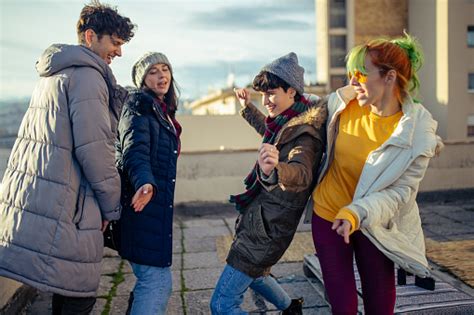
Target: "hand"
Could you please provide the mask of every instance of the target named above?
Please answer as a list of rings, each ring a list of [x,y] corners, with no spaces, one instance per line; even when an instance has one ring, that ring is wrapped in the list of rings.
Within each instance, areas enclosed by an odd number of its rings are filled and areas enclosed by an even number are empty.
[[[275,167],[278,165],[279,161],[279,152],[276,146],[267,143],[263,143],[259,150],[258,159],[258,163],[261,170],[266,176],[269,176]]]
[[[250,102],[250,93],[245,89],[240,89],[234,88],[234,90],[235,94],[239,101],[241,106],[243,107],[247,106]]]
[[[104,232],[105,232],[106,229],[108,224],[109,224],[109,221],[105,220],[102,221],[102,226],[101,231]]]
[[[332,226],[332,230],[335,230],[337,234],[343,236],[344,238],[344,242],[349,245],[349,236],[352,225],[351,224],[348,220],[342,219],[335,219],[335,220]]]
[[[144,184],[144,185],[140,187],[133,197],[131,205],[134,207],[135,212],[141,212],[151,199],[153,195],[153,186],[150,184]]]

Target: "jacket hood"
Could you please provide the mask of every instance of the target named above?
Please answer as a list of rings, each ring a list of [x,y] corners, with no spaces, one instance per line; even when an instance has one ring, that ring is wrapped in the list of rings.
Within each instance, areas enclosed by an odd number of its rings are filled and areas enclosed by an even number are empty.
[[[126,107],[133,112],[143,114],[151,113],[153,110],[154,99],[152,95],[142,90],[138,89],[132,89],[129,93],[126,103]]]
[[[288,122],[287,127],[302,125],[311,125],[317,129],[321,129],[325,123],[327,118],[327,108],[325,105],[317,106],[317,108],[315,104],[310,104],[309,109],[298,115],[298,116],[294,117]]]
[[[320,102],[319,98],[316,100],[311,100],[306,111],[291,119],[284,125],[277,136],[275,143],[285,143],[304,133],[308,133],[324,142],[322,135],[324,129],[328,114],[326,102]]]
[[[70,67],[90,67],[95,69],[100,72],[102,76],[108,80],[114,88],[116,85],[116,81],[111,69],[104,60],[102,60],[99,56],[89,49],[83,46],[79,45],[53,44],[45,50],[36,63],[36,69],[41,77],[46,77],[51,76],[60,71]]]

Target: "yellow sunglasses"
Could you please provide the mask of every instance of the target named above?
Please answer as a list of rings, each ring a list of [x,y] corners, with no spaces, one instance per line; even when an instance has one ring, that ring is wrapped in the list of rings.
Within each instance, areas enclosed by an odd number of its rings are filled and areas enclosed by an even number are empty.
[[[367,81],[367,75],[364,74],[357,70],[355,70],[353,74],[350,72],[347,73],[349,81],[353,78],[351,77],[355,77],[356,81],[360,83],[366,83]]]

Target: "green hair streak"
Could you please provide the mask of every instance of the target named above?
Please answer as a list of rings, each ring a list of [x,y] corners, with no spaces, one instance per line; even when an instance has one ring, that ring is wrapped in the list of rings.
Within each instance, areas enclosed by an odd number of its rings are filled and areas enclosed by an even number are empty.
[[[367,75],[367,72],[365,68],[365,58],[367,54],[367,46],[365,45],[358,45],[351,49],[351,50],[346,57],[346,67],[347,73],[354,73],[356,70],[360,72],[365,75]]]
[[[410,86],[409,91],[413,94],[417,94],[419,90],[420,84],[417,72],[422,66],[424,61],[424,57],[421,46],[416,38],[410,35],[404,30],[404,37],[400,37],[392,40],[391,42],[404,49],[408,56],[412,69],[412,75],[410,79],[409,78]]]

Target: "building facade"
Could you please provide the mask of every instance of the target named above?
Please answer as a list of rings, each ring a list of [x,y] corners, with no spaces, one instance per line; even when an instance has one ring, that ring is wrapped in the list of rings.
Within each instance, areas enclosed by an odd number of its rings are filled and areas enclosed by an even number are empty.
[[[316,18],[316,70],[318,83],[327,84],[328,90],[334,90],[347,83],[344,58],[350,48],[378,35],[392,37],[402,35],[404,29],[419,39],[425,54],[425,62],[419,74],[421,83],[419,98],[439,123],[438,132],[444,140],[453,142],[474,140],[474,0],[404,0],[398,1],[376,0],[315,0]]]

